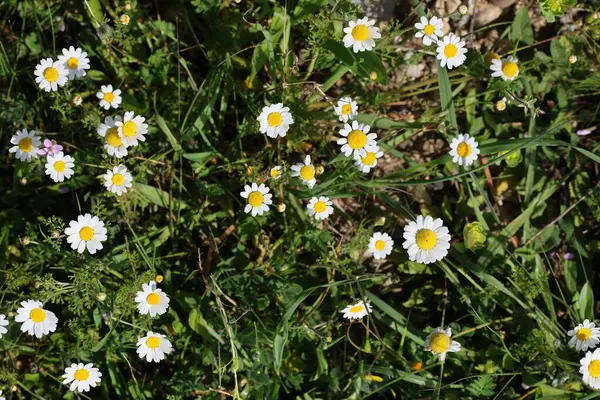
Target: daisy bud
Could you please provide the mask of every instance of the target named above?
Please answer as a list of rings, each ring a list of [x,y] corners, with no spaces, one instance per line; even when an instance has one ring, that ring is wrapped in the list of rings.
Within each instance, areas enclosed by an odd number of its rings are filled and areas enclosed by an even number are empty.
[[[464,5],[459,6],[458,11],[461,15],[466,15],[468,12],[468,8],[467,6],[463,4]]]
[[[465,225],[463,232],[465,246],[472,251],[485,247],[486,237],[484,230],[479,222],[473,222]]]
[[[128,3],[126,3],[124,7],[125,10],[127,11],[131,10],[131,5]]]
[[[108,43],[112,42],[114,29],[110,25],[106,24],[102,24],[97,28],[96,32],[98,36],[103,42]]]
[[[155,277],[155,281],[158,283],[161,283],[164,279],[162,275],[158,275]]]
[[[107,296],[107,294],[103,292],[98,292],[96,296],[96,299],[101,302],[104,302]]]
[[[36,289],[40,289],[39,288],[41,285],[42,284],[38,281],[37,280],[34,284],[34,288]]]
[[[27,180],[24,176],[23,178],[21,178],[19,182],[21,183],[19,184],[26,185],[28,181]]]
[[[277,211],[281,213],[285,212],[286,208],[286,205],[283,203],[282,203],[277,206]]]
[[[248,166],[246,171],[248,176],[251,176],[254,172],[254,167],[250,166]]]
[[[320,165],[318,165],[315,169],[315,171],[316,175],[320,175],[324,173],[324,167]]]
[[[51,233],[51,237],[54,239],[58,239],[60,236],[60,232],[55,230]]]
[[[374,70],[373,72],[371,72],[369,76],[371,80],[375,81],[376,79],[377,81],[378,75]]]
[[[80,95],[76,95],[73,99],[72,101],[75,106],[80,106],[82,104],[83,100],[81,96]]]
[[[570,55],[568,58],[568,62],[571,64],[573,64],[577,62],[577,60],[578,60],[576,55]]]
[[[8,313],[7,311],[7,316],[11,318],[14,317],[14,312],[10,311]]]
[[[381,226],[385,225],[386,219],[385,217],[381,217],[375,224],[375,226]]]
[[[21,240],[21,244],[24,246],[26,246],[30,244],[31,242],[30,238],[28,236],[24,236]]]
[[[119,18],[119,21],[124,25],[129,25],[130,21],[130,17],[126,14],[122,14]]]

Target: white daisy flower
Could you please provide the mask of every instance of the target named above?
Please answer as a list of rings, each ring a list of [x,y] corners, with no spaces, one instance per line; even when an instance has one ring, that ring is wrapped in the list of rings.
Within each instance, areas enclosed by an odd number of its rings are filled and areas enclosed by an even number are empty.
[[[270,189],[263,184],[257,185],[256,183],[252,183],[252,185],[245,185],[244,190],[240,195],[245,199],[247,199],[247,204],[244,210],[245,213],[251,213],[252,216],[261,215],[269,210],[268,206],[272,204],[272,194],[269,193]]]
[[[22,307],[18,308],[15,321],[22,323],[20,330],[26,332],[30,335],[34,335],[38,338],[55,331],[57,327],[58,319],[53,312],[44,309],[42,302],[34,300],[29,300],[20,302]]]
[[[375,259],[384,259],[391,254],[393,247],[394,242],[392,238],[387,233],[375,232],[370,239],[368,247],[370,251]]]
[[[424,217],[419,214],[416,221],[412,221],[404,227],[404,232],[403,236],[405,240],[402,246],[408,251],[409,259],[416,262],[426,264],[432,263],[443,259],[447,254],[450,247],[450,237],[448,229],[443,225],[443,221],[439,218],[434,220],[431,216]]]
[[[517,77],[519,73],[518,61],[514,56],[509,56],[506,58],[502,58],[501,60],[495,59],[491,60],[491,64],[490,69],[493,71],[491,75],[493,77],[500,77],[504,80],[513,80]]]
[[[120,95],[121,91],[120,89],[114,90],[113,89],[112,85],[101,85],[101,91],[96,94],[97,98],[100,100],[99,105],[106,110],[110,109],[111,107],[116,109],[121,105],[122,99]]]
[[[581,366],[579,371],[582,375],[582,381],[586,384],[595,389],[600,390],[600,347],[592,352],[588,351],[584,357],[580,361]]]
[[[449,153],[455,163],[464,167],[470,166],[477,159],[480,152],[478,148],[478,142],[467,134],[460,134],[450,142],[450,147],[451,149]]]
[[[126,112],[122,121],[115,120],[115,124],[118,128],[119,135],[123,142],[128,146],[137,146],[139,141],[144,142],[148,129],[148,125],[144,123],[145,118],[140,116],[135,116],[133,112]]]
[[[467,49],[465,48],[466,44],[460,37],[452,33],[449,34],[437,42],[437,58],[440,62],[441,67],[445,66],[450,69],[460,66],[465,62],[466,58]]]
[[[315,168],[311,165],[311,159],[309,155],[306,155],[304,163],[294,164],[296,165],[291,166],[291,177],[299,177],[305,185],[306,184],[311,190],[316,183],[315,176],[316,172]]]
[[[3,393],[2,389],[1,391],[0,389],[0,400],[6,400],[5,397],[1,396]]]
[[[307,206],[308,210],[308,215],[312,217],[314,215],[315,220],[323,220],[329,217],[334,211],[332,205],[332,201],[328,197],[323,196],[319,197],[313,197]]]
[[[142,284],[142,291],[138,291],[136,294],[135,302],[138,303],[138,311],[143,315],[149,314],[152,318],[158,315],[161,315],[167,312],[170,300],[166,293],[164,293],[161,289],[157,288],[155,281],[151,281],[147,284]]]
[[[278,136],[285,137],[290,125],[295,123],[288,107],[284,107],[282,103],[278,103],[269,106],[265,106],[257,119],[260,124],[260,128],[259,129],[261,133],[265,133],[272,138],[277,138]]]
[[[280,166],[276,166],[270,169],[270,177],[273,179],[278,179],[281,177],[282,171],[282,167]]]
[[[87,57],[87,53],[83,52],[81,48],[76,49],[72,46],[70,46],[69,49],[62,49],[63,55],[58,56],[58,61],[67,69],[68,73],[68,79],[72,80],[72,79],[84,76],[86,75],[86,70],[90,68],[89,61],[90,61]]]
[[[165,358],[165,354],[171,353],[173,349],[170,341],[166,339],[166,335],[150,332],[148,332],[146,336],[139,338],[137,344],[138,348],[136,350],[140,358],[144,359],[145,358],[147,362],[155,362],[157,363],[161,361]]]
[[[358,114],[358,107],[356,102],[349,97],[346,97],[339,99],[336,107],[334,107],[335,112],[338,116],[340,121],[345,122],[356,117]]]
[[[340,312],[344,313],[343,317],[350,320],[357,319],[361,319],[368,314],[372,312],[372,308],[371,304],[365,303],[362,301],[357,302],[359,303],[353,304],[347,306],[342,310]]]
[[[117,166],[113,167],[112,171],[108,170],[103,176],[105,187],[111,192],[116,194],[120,196],[128,190],[132,185],[132,181],[133,179],[131,173],[127,169],[125,165],[120,164]]]
[[[571,65],[572,64],[576,63],[578,59],[576,55],[571,55],[568,57],[568,61]]]
[[[96,216],[87,213],[84,215],[79,215],[77,221],[74,220],[70,221],[69,226],[65,229],[65,233],[67,236],[67,241],[71,246],[71,248],[79,253],[83,253],[86,249],[91,254],[95,254],[97,250],[99,250],[103,248],[102,242],[107,240],[107,230],[103,222]]]
[[[421,16],[420,21],[413,26],[418,30],[414,37],[418,38],[423,38],[423,43],[426,47],[433,43],[438,41],[438,38],[444,37],[443,28],[443,20],[439,18],[434,16],[428,20],[425,16]]]
[[[0,314],[0,338],[2,338],[2,336],[8,332],[7,328],[5,327],[9,325],[9,322],[4,314]],[[0,393],[1,395],[1,391]]]
[[[425,350],[439,356],[440,360],[444,362],[447,352],[459,352],[461,348],[461,344],[451,339],[451,328],[449,327],[444,330],[443,328],[436,328],[432,333],[427,336],[425,343]]]
[[[41,143],[40,137],[36,136],[36,131],[33,130],[29,132],[25,128],[21,131],[17,130],[15,135],[13,135],[10,141],[14,146],[9,149],[9,153],[15,153],[15,157],[21,161],[30,162],[33,158],[37,158],[40,149]]]
[[[375,46],[375,42],[374,39],[379,39],[381,35],[378,28],[373,25],[377,22],[374,20],[370,20],[366,17],[365,17],[356,21],[349,21],[349,26],[343,29],[344,33],[346,34],[343,39],[344,46],[348,48],[352,47],[355,53],[372,50]]]
[[[596,327],[595,323],[590,321],[587,319],[583,321],[583,323],[578,325],[572,330],[568,330],[568,336],[572,336],[568,343],[570,347],[574,347],[578,350],[586,351],[594,348],[600,343],[600,328]]]
[[[507,105],[506,106],[506,101],[507,101],[506,97],[501,98],[503,99],[497,101],[495,106],[498,111],[500,111],[500,112],[505,110]]]
[[[113,118],[108,115],[105,119],[104,123],[100,123],[97,129],[98,134],[104,138],[105,138],[106,142],[104,146],[109,155],[113,155],[117,158],[122,158],[128,154],[127,147],[128,147],[123,141],[119,135],[117,123],[122,121],[121,116],[116,116]]]
[[[346,123],[343,129],[341,129],[339,133],[343,137],[337,140],[337,144],[342,146],[341,151],[348,157],[354,153],[354,158],[362,157],[366,157],[368,151],[374,151],[377,146],[376,140],[377,136],[374,132],[369,134],[370,126],[365,124],[361,124],[353,120],[352,125]]]
[[[64,379],[63,384],[68,385],[70,384],[69,391],[87,392],[101,382],[101,378],[102,374],[99,369],[94,367],[92,363],[85,364],[81,363],[77,364],[72,362],[71,366],[66,368],[62,378]]]
[[[45,173],[55,182],[62,182],[66,179],[70,179],[73,174],[74,160],[72,156],[66,155],[61,151],[57,154],[53,155],[48,155],[46,160],[45,169],[46,167]]]
[[[371,168],[375,168],[377,164],[377,160],[383,156],[383,152],[381,152],[378,146],[374,146],[370,151],[366,151],[366,156],[362,157],[357,157],[355,160],[355,164],[361,172],[366,173],[370,172]]]
[[[64,86],[68,80],[68,72],[60,61],[54,61],[50,58],[40,60],[42,61],[37,65],[34,73],[36,77],[36,81],[41,89],[45,90],[46,92],[57,91],[59,86]]]

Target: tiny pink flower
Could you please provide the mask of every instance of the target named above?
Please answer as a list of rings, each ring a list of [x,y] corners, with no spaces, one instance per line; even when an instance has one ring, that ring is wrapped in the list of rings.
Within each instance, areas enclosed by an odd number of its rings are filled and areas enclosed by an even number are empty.
[[[56,144],[52,141],[48,139],[45,139],[43,143],[43,147],[39,150],[39,154],[42,155],[48,155],[52,156],[63,150],[63,146]]]

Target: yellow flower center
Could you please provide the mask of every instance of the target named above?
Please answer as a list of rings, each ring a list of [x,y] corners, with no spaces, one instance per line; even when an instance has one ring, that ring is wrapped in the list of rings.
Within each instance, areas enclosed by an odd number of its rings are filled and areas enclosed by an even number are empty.
[[[326,203],[320,200],[315,203],[313,208],[316,213],[321,213],[325,211],[326,209]]]
[[[115,174],[114,173],[111,179],[111,180],[113,184],[119,186],[123,184],[124,182],[124,178],[122,174],[118,173]]]
[[[346,115],[350,115],[352,112],[352,108],[350,104],[344,104],[341,109],[342,114]]]
[[[591,330],[588,328],[582,328],[578,330],[576,334],[576,338],[581,341],[584,341],[590,338],[592,334]]]
[[[18,146],[21,151],[24,152],[30,152],[33,148],[32,140],[28,138],[25,138],[20,141]]]
[[[111,103],[114,101],[115,97],[115,95],[111,92],[107,92],[106,94],[105,92],[103,98],[106,102]]]
[[[132,121],[128,121],[123,123],[122,128],[123,135],[126,137],[131,137],[135,135],[137,128],[136,124]]]
[[[430,36],[434,33],[435,29],[435,27],[431,24],[427,24],[424,28],[423,30],[426,35]]]
[[[115,147],[119,147],[123,145],[123,143],[121,139],[118,134],[118,128],[114,127],[113,128],[109,128],[106,133],[106,140],[109,145]]]
[[[361,312],[364,308],[364,306],[362,305],[354,305],[350,310],[350,312],[355,313]]]
[[[81,239],[85,241],[90,241],[94,236],[94,231],[91,227],[87,226],[85,226],[80,230],[79,234]]]
[[[513,78],[518,74],[519,70],[518,65],[514,62],[510,61],[506,61],[502,66],[502,71],[504,75],[508,78]]]
[[[271,177],[275,178],[279,176],[280,174],[279,170],[275,168],[272,168],[271,171]]]
[[[30,318],[33,322],[38,323],[39,323],[43,322],[46,318],[45,311],[39,308],[35,308],[30,311]]]
[[[161,341],[159,337],[151,336],[146,340],[146,344],[148,348],[153,349],[155,349],[159,347]]]
[[[365,133],[363,131],[359,130],[354,130],[349,133],[347,140],[349,145],[352,149],[361,149],[366,145],[367,141],[367,137]]]
[[[89,377],[89,371],[86,369],[82,368],[75,371],[74,375],[74,379],[78,381],[84,381],[88,379]]]
[[[148,295],[146,300],[148,304],[152,305],[156,305],[159,304],[160,300],[160,296],[156,293],[153,292]]]
[[[278,112],[271,112],[267,117],[267,121],[270,126],[275,127],[279,126],[281,125],[283,121],[282,114]]]
[[[77,68],[79,64],[79,60],[75,57],[72,57],[67,60],[67,65],[69,69],[75,69]]]
[[[464,142],[461,142],[457,147],[457,153],[459,156],[464,158],[465,157],[469,156],[471,153],[471,147],[468,143]]]
[[[432,335],[430,339],[430,348],[432,352],[438,354],[447,352],[450,347],[451,342],[449,336],[441,332],[439,332]]]
[[[430,250],[436,245],[437,241],[437,236],[432,230],[428,229],[420,229],[416,234],[416,243],[418,247],[422,250]]]
[[[44,70],[44,77],[47,81],[51,83],[56,81],[58,79],[59,75],[58,71],[57,69],[53,67],[49,67]]]
[[[594,378],[599,378],[600,376],[600,360],[592,360],[589,365],[588,368],[589,375]]]
[[[458,48],[453,44],[447,44],[444,48],[444,55],[448,58],[454,58],[458,53]]]
[[[264,200],[264,197],[262,193],[258,191],[254,191],[253,193],[252,191],[248,197],[248,204],[249,204],[253,207],[258,207],[262,205]]]
[[[501,100],[496,103],[496,107],[498,111],[502,111],[506,109],[506,103],[503,101]]]
[[[300,176],[303,180],[308,181],[312,180],[314,178],[315,174],[315,170],[312,166],[308,165],[309,166],[305,165],[300,170]]]
[[[376,250],[380,251],[385,249],[386,245],[385,241],[382,240],[378,240],[375,242],[375,246]]]
[[[352,30],[351,34],[355,41],[364,41],[368,39],[370,35],[369,30],[367,26],[363,24],[359,24],[361,25],[356,25]]]
[[[374,152],[367,152],[367,154],[365,157],[361,157],[362,163],[369,166],[374,164],[376,160],[376,156]]]
[[[64,171],[66,166],[64,161],[56,161],[54,164],[54,168],[56,172],[62,172]]]

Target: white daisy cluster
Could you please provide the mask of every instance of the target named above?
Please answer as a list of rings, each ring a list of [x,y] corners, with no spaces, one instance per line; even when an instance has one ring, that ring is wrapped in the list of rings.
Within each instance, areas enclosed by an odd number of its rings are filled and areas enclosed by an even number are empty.
[[[466,44],[460,37],[452,33],[444,36],[443,29],[444,25],[442,19],[434,16],[429,19],[423,15],[419,22],[414,25],[416,30],[415,37],[422,38],[423,45],[428,46],[432,44],[436,44],[437,58],[440,62],[441,67],[445,67],[452,69],[461,65],[465,62],[466,58],[467,49],[465,48]]]
[[[75,49],[72,45],[67,49],[62,49],[62,55],[59,55],[56,62],[51,58],[42,59],[35,69],[34,73],[36,77],[36,81],[41,89],[47,92],[56,91],[70,80],[85,76],[87,71],[90,67],[89,60],[86,53],[80,48]]]
[[[569,347],[573,347],[577,350],[586,352],[585,356],[580,361],[580,371],[584,383],[597,390],[600,390],[600,348],[596,348],[600,343],[600,327],[586,318],[583,322],[574,327],[574,329],[568,331],[567,334],[570,338],[568,342]],[[596,349],[593,351],[590,349]]]

